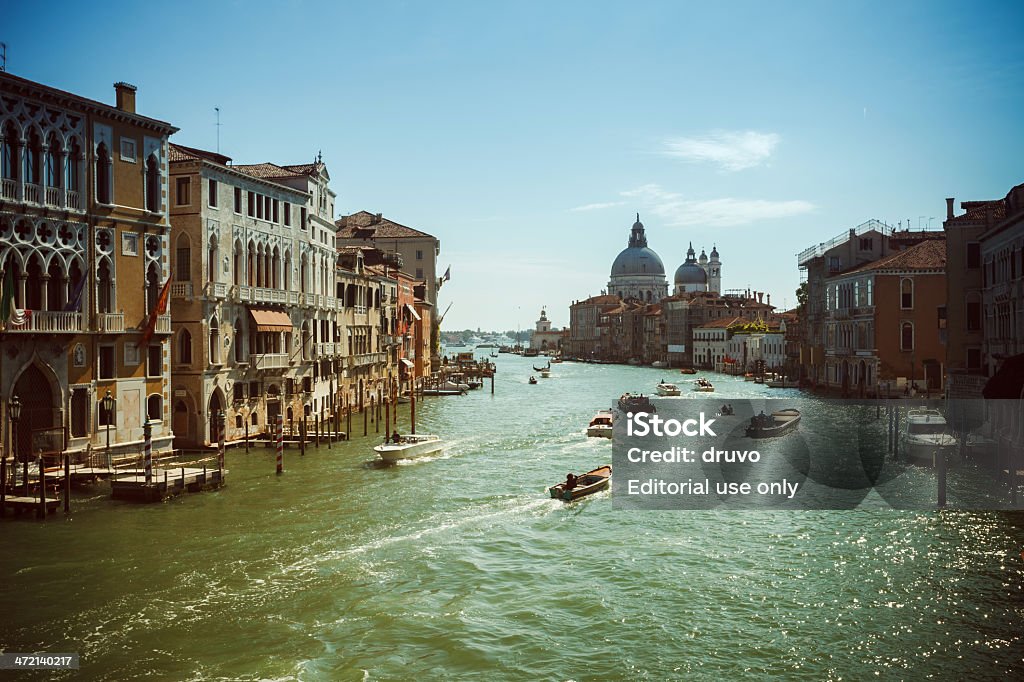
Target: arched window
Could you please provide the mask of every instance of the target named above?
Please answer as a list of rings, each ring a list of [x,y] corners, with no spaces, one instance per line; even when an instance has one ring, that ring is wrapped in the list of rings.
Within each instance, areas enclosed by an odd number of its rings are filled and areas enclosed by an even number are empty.
[[[99,313],[109,313],[113,312],[114,298],[114,293],[113,280],[109,260],[105,258],[100,261],[97,271],[97,304]]]
[[[24,175],[26,183],[37,185],[41,182],[41,158],[42,152],[41,145],[41,141],[37,131],[32,130],[29,136],[27,144],[24,153],[24,157],[25,171]]]
[[[13,123],[9,121],[4,125],[0,139],[0,177],[9,180],[17,180],[18,176],[18,156],[19,136]]]
[[[111,173],[112,169],[110,155],[109,151],[105,143],[101,142],[97,147],[96,154],[95,171],[96,199],[99,203],[106,204],[111,204]]]
[[[900,288],[900,304],[901,309],[913,309],[914,305],[914,299],[913,280],[908,278],[901,279]]]
[[[156,263],[151,263],[147,269],[146,282],[146,297],[147,311],[151,311],[156,308],[160,293],[160,274],[159,269]]]
[[[151,421],[162,421],[162,396],[159,394],[151,394],[147,400],[147,418]]]
[[[233,261],[233,269],[232,280],[235,285],[240,285],[242,280],[243,268],[243,262],[242,247],[240,243],[236,241],[234,246]]]
[[[247,259],[246,263],[247,275],[247,282],[249,286],[256,286],[255,271],[256,273],[256,256],[255,245],[251,242],[249,242],[247,250]]]
[[[62,160],[62,146],[55,133],[51,133],[48,138],[47,149],[44,155],[44,178],[46,187],[60,187],[62,183],[62,170],[60,165]]]
[[[80,179],[79,164],[81,156],[81,149],[76,139],[72,139],[69,145],[68,152],[65,162],[65,189],[72,192],[78,192],[80,188]]]
[[[160,211],[161,207],[161,182],[160,165],[155,154],[150,154],[146,162],[146,207],[148,211],[155,213]]]
[[[211,282],[216,282],[218,279],[217,275],[219,254],[218,243],[216,236],[211,236],[208,248],[207,279]]]
[[[180,364],[187,365],[191,365],[192,361],[192,338],[188,329],[182,329],[182,330],[179,336],[179,346],[178,359]]]
[[[292,263],[291,262],[291,252],[286,250],[284,260],[284,273],[283,289],[290,290],[292,285],[291,276]]]
[[[308,266],[306,254],[302,254],[300,262],[300,293],[306,293],[307,289],[308,273]]]
[[[914,331],[913,324],[908,321],[901,324],[901,334],[900,345],[901,351],[910,351],[914,350]]]
[[[234,359],[236,363],[242,363],[244,360],[244,352],[242,340],[246,337],[242,326],[242,322],[240,318],[236,318],[234,325]]]
[[[220,364],[220,338],[218,322],[216,316],[211,319],[209,330],[209,360],[210,364]]]
[[[189,236],[185,233],[181,233],[177,239],[175,263],[175,279],[178,281],[191,281],[191,253]]]

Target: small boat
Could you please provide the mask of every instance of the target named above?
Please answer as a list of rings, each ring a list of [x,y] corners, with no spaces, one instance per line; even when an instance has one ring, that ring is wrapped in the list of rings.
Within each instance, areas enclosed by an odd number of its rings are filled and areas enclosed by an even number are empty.
[[[742,376],[744,376],[744,381],[754,381],[755,377],[752,373],[746,373]]]
[[[498,357],[499,353],[495,352],[492,352],[488,355],[492,358],[494,358]]]
[[[657,360],[659,361],[656,361],[652,362],[651,367],[653,368],[657,368],[659,369],[667,367],[667,364],[663,361]]]
[[[529,384],[534,385],[532,384],[537,384],[538,382],[537,378],[534,376],[530,376],[528,382]]]
[[[700,378],[695,380],[693,390],[699,392],[714,392],[714,386],[708,379]]]
[[[373,448],[384,462],[393,462],[403,459],[411,459],[436,453],[444,450],[445,444],[437,435],[419,434],[421,435],[407,435],[400,438],[400,442],[396,444],[388,442]]]
[[[657,385],[656,390],[659,396],[678,396],[682,394],[679,387],[675,384],[662,381]]]
[[[686,375],[692,375],[697,374],[697,370],[693,368],[682,368],[681,370],[680,368],[680,373]]]
[[[936,409],[913,408],[908,411],[906,424],[902,436],[902,448],[904,455],[909,463],[927,466],[935,466],[938,456],[949,456],[957,451],[958,442],[954,436],[949,433],[945,417]]]
[[[607,410],[601,410],[593,417],[588,426],[587,433],[587,437],[595,437],[612,438],[614,412]]]
[[[763,376],[756,376],[754,379],[754,383],[757,384],[764,384],[765,380]]]
[[[569,490],[564,489],[564,482],[555,485],[548,488],[548,492],[552,498],[572,501],[584,496],[595,493],[608,487],[612,471],[611,465],[605,465],[579,476],[575,487]]]
[[[726,404],[721,407],[718,416],[733,416],[735,413],[735,411],[731,404]]]
[[[463,389],[453,388],[426,388],[421,391],[422,396],[440,396],[459,395],[463,395],[467,392]]]
[[[762,413],[751,418],[750,424],[746,430],[746,436],[753,438],[769,438],[783,435],[796,429],[801,417],[800,411],[796,409],[786,409],[776,411],[769,415]]]
[[[551,359],[549,364],[552,363],[558,364],[563,362],[563,360],[560,356],[556,356]]]
[[[523,357],[535,357],[539,356],[539,349],[533,349],[527,348],[522,351]]]
[[[626,412],[639,412],[656,413],[655,408],[651,402],[649,397],[642,394],[636,395],[627,392],[621,396],[618,401],[618,406],[621,411]]]
[[[541,370],[540,375],[543,378],[550,378],[551,374],[550,370],[549,369],[548,369]]]
[[[537,372],[541,372],[546,370],[550,370],[550,361],[545,367],[541,367],[533,366],[533,369]]]
[[[765,382],[765,385],[770,388],[799,388],[799,381],[796,379],[782,377],[784,378],[778,378],[771,380]]]

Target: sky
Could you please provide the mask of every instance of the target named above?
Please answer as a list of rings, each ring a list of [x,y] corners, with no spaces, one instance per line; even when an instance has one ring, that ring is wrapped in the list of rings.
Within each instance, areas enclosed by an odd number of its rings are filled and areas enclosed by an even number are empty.
[[[1017,34],[1024,21],[1022,2],[530,2],[250,2],[102,3],[31,3],[0,0],[0,42],[6,43],[8,72],[111,104],[115,80],[138,85],[138,112],[179,126],[172,142],[217,150],[216,106],[220,109],[219,150],[239,163],[305,163],[322,153],[337,193],[336,217],[365,209],[432,234],[442,241],[437,271],[451,267],[451,277],[438,294],[444,329],[532,327],[544,305],[555,327],[567,325],[570,302],[601,293],[638,212],[671,280],[689,245],[721,253],[723,288],[767,291],[776,307],[793,307],[800,277],[795,254],[873,218],[901,227],[941,229],[946,199],[998,199],[1024,180],[1024,43]]]

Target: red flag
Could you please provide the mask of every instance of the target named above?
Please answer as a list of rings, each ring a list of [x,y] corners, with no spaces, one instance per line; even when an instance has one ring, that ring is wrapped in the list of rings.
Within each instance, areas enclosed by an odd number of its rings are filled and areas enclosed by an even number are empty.
[[[148,343],[154,332],[158,317],[166,313],[171,277],[169,276],[162,289],[155,306],[150,312],[146,326],[139,344],[140,348]]]

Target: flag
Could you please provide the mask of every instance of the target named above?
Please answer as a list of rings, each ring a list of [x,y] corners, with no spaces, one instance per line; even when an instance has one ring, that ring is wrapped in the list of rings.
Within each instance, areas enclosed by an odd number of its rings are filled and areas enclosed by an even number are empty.
[[[75,312],[79,310],[81,303],[82,294],[84,290],[84,287],[87,277],[83,274],[75,288],[64,309],[64,312]]]
[[[6,269],[3,277],[2,292],[0,292],[0,321],[5,323],[10,319],[14,305],[14,283],[12,269]]]
[[[446,271],[442,278],[442,281],[446,281],[450,280],[450,265],[446,270]]]
[[[166,312],[171,279],[170,273],[162,289],[154,308],[150,311],[147,323],[141,339],[138,345],[140,348],[148,343],[154,332],[158,317]]]
[[[13,272],[10,268],[4,272],[2,291],[0,294],[0,322],[2,322],[7,326],[19,326],[25,324],[28,320],[30,316],[30,311],[22,310],[17,309],[14,304],[15,290]]]

